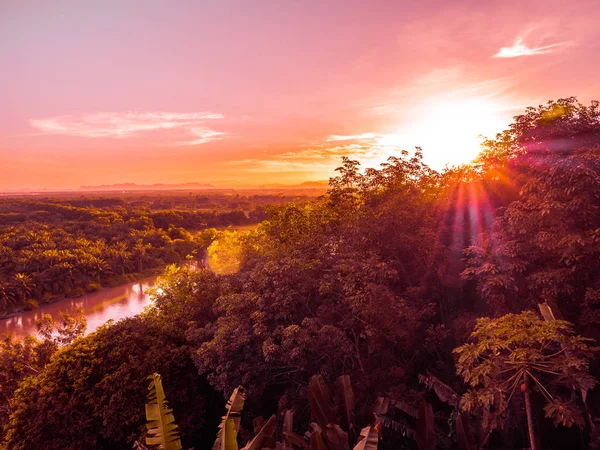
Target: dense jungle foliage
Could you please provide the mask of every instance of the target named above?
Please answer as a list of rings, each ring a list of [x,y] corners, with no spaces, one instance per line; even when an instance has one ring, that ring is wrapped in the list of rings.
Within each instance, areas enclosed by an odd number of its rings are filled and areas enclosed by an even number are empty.
[[[84,197],[64,199],[7,198],[0,200],[0,315],[14,310],[35,308],[38,304],[66,297],[74,297],[99,289],[104,285],[116,285],[163,268],[168,264],[183,262],[188,254],[202,258],[215,233],[200,231],[212,228],[255,224],[266,218],[264,208],[267,202],[281,203],[287,200],[283,197],[254,195],[249,197],[237,195],[190,195],[140,195],[129,199]]]
[[[471,165],[435,172],[424,163],[420,152],[394,155],[379,169],[360,170],[358,162],[345,158],[326,195],[314,201],[267,208],[267,219],[255,230],[219,243],[231,269],[218,274],[206,269],[169,266],[155,290],[153,306],[139,316],[105,326],[85,338],[77,336],[80,319],[65,317],[62,324],[40,323],[40,338],[19,342],[6,338],[0,359],[3,442],[7,449],[126,449],[145,441],[147,376],[159,372],[184,448],[212,449],[226,397],[243,385],[245,404],[239,432],[240,443],[252,441],[252,419],[274,415],[280,426],[292,410],[296,431],[309,429],[311,422],[329,424],[311,403],[311,384],[318,382],[322,393],[347,374],[353,389],[353,417],[345,420],[344,429],[355,443],[362,427],[376,426],[380,449],[415,449],[600,448],[600,401],[593,376],[598,373],[597,344],[600,334],[600,108],[597,101],[585,106],[570,98],[527,109],[506,131],[483,143],[482,155]],[[72,223],[70,236],[82,236],[109,250],[125,240],[124,234],[112,239],[114,211],[101,211],[95,222]],[[144,233],[187,242],[175,224],[157,230],[150,218],[121,216],[129,251],[147,243]],[[29,220],[15,225],[1,249],[44,255],[40,250],[28,250],[27,235],[49,235],[45,226]],[[269,448],[297,448],[277,429]],[[64,342],[57,342],[51,327],[67,330]],[[329,440],[313,444],[310,448],[337,449]],[[118,258],[102,257],[119,273]],[[71,239],[73,253],[88,248]],[[1,258],[19,266],[26,258]],[[62,214],[62,206],[46,214]],[[331,405],[342,412],[340,401]]]

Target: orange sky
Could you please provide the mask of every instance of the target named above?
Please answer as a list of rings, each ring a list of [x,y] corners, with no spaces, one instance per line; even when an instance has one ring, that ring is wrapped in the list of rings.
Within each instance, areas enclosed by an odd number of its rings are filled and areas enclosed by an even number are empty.
[[[477,152],[477,134],[492,136],[527,106],[576,94],[583,102],[599,97],[600,11],[597,1],[449,1],[261,0],[106,0],[98,3],[85,0],[0,0],[0,189],[74,188],[84,184],[204,182],[220,186],[240,186],[328,179],[343,154],[360,159],[366,165],[376,165],[399,149],[422,145],[427,162],[437,168],[471,159]]]

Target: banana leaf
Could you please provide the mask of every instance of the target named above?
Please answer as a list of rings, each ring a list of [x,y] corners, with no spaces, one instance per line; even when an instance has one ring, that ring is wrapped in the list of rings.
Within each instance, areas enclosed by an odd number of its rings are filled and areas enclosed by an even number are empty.
[[[159,374],[155,373],[147,378],[151,380],[149,385],[148,402],[145,406],[146,416],[148,422],[146,426],[148,430],[146,440],[146,445],[157,445],[160,450],[180,450],[182,447],[178,431],[178,427],[175,422],[174,416],[172,410],[168,406],[162,383],[162,379]]]

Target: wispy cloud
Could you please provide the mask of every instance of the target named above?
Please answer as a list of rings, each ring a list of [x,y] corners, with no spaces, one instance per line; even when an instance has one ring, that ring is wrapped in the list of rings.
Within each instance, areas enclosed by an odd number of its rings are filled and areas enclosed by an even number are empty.
[[[92,138],[106,138],[121,139],[157,131],[169,131],[170,135],[177,134],[186,139],[177,140],[169,143],[175,145],[199,145],[224,137],[225,133],[213,130],[206,126],[206,121],[225,118],[222,114],[207,112],[179,113],[158,111],[148,112],[128,111],[126,112],[100,112],[76,115],[68,115],[29,120],[31,125],[45,134],[63,135]]]
[[[173,142],[177,145],[185,145],[189,146],[194,145],[199,145],[207,143],[211,141],[223,139],[227,134],[227,133],[217,131],[205,127],[193,128],[188,132],[196,138],[189,140]]]
[[[537,55],[550,53],[556,48],[564,46],[568,44],[566,41],[538,47],[528,47],[524,44],[522,39],[517,39],[511,47],[503,47],[492,57],[497,58],[512,58],[516,57]]]
[[[328,142],[337,141],[361,140],[371,140],[376,138],[380,136],[379,134],[370,132],[354,135],[339,135],[335,134],[329,136],[327,140]]]
[[[326,177],[334,174],[334,169],[341,165],[341,160],[343,156],[360,161],[364,167],[377,167],[390,156],[399,151],[400,147],[396,142],[399,136],[370,132],[353,135],[329,135],[326,140],[319,142],[312,142],[304,147],[295,149],[282,153],[255,158],[241,160],[229,161],[228,165],[242,167],[247,172],[301,172],[312,173]]]
[[[247,172],[263,173],[266,172],[309,172],[325,176],[333,175],[333,170],[340,165],[342,156],[348,156],[355,159],[357,155],[364,155],[368,147],[357,144],[348,144],[346,145],[325,148],[320,146],[315,146],[314,148],[300,149],[293,150],[283,153],[261,157],[230,161],[226,164],[233,166],[241,167]]]

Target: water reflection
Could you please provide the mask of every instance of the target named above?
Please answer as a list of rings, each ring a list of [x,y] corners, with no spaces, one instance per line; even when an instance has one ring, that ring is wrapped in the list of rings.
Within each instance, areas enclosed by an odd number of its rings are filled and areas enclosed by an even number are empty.
[[[155,285],[156,277],[149,278],[113,288],[106,288],[99,292],[88,294],[82,297],[74,299],[64,299],[51,304],[42,305],[37,310],[20,313],[6,319],[0,319],[0,336],[9,333],[20,338],[36,334],[36,320],[40,319],[44,314],[49,314],[57,320],[59,311],[67,311],[72,313],[78,309],[82,309],[87,319],[87,325],[86,334],[90,333],[106,322],[111,319],[116,321],[123,318],[133,316],[141,312],[151,301],[145,290]]]

